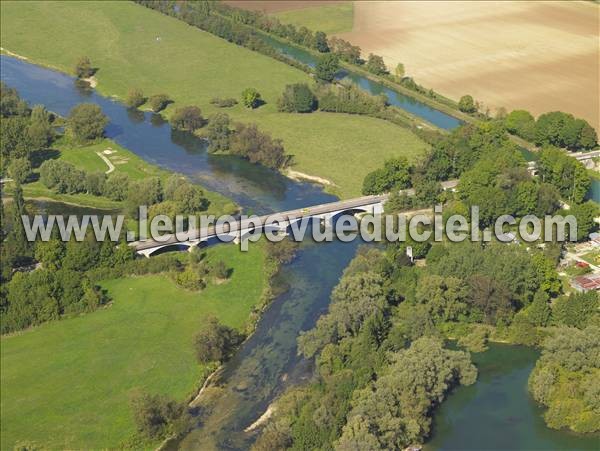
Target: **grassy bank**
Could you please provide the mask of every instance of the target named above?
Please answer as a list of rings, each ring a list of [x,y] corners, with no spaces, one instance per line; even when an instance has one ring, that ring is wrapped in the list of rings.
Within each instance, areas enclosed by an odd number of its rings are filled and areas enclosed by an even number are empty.
[[[105,172],[109,170],[109,166],[98,153],[110,161],[114,168],[113,173],[124,173],[133,181],[142,179],[146,177],[158,177],[165,182],[171,173],[147,162],[129,150],[108,139],[103,139],[87,146],[75,145],[64,138],[54,142],[53,149],[56,153],[56,158],[65,161],[86,172]],[[39,180],[39,167],[34,172],[32,179],[37,180],[23,185],[24,196],[28,198],[41,198],[95,208],[116,210],[123,207],[123,202],[113,201],[105,197],[82,193],[74,194],[59,194],[43,185]],[[209,214],[220,214],[225,211],[231,212],[232,204],[228,199],[220,194],[204,190],[205,196],[210,200]],[[8,184],[7,189],[7,194],[11,194],[12,184]],[[105,153],[108,149],[109,153]]]
[[[333,4],[329,4],[278,12],[272,14],[284,23],[292,24],[298,27],[304,26],[311,30],[318,31],[322,31],[328,34],[342,33],[352,31],[354,18],[354,11],[353,2],[344,1]]]
[[[330,113],[303,115],[277,112],[276,101],[286,84],[313,81],[308,75],[283,63],[227,42],[159,13],[128,2],[1,2],[1,42],[3,48],[24,56],[35,62],[71,73],[78,57],[85,53],[99,70],[96,75],[99,92],[123,98],[131,87],[138,87],[148,95],[164,92],[176,101],[166,111],[167,116],[178,106],[193,104],[200,106],[206,116],[218,110],[208,102],[215,96],[239,98],[244,87],[255,87],[267,103],[256,110],[247,110],[241,104],[226,110],[235,120],[256,123],[275,137],[283,139],[287,152],[295,156],[295,170],[331,180],[338,187],[336,193],[344,197],[359,195],[363,177],[371,170],[380,166],[382,158],[404,155],[411,157],[420,153],[427,146],[410,132],[387,122],[363,117]]]
[[[34,442],[46,449],[93,449],[114,448],[133,434],[135,429],[129,406],[129,393],[137,387],[151,393],[165,394],[182,401],[202,384],[207,368],[196,363],[191,340],[208,314],[214,314],[225,324],[243,330],[267,283],[263,268],[265,257],[263,246],[256,244],[245,254],[233,245],[216,246],[208,250],[208,258],[220,259],[233,269],[231,279],[223,284],[208,286],[203,292],[191,292],[180,289],[166,276],[147,276],[106,281],[102,284],[114,301],[109,307],[80,317],[49,323],[13,336],[1,338],[2,390],[1,449],[12,449],[16,441]]]

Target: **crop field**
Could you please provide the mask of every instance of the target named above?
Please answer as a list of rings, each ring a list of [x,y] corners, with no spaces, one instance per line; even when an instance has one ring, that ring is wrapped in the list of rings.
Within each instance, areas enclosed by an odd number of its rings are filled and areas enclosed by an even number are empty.
[[[196,362],[193,349],[193,339],[208,314],[214,314],[225,324],[242,330],[267,281],[263,272],[264,252],[259,243],[251,246],[249,252],[239,252],[236,246],[224,244],[209,249],[207,258],[221,260],[234,270],[229,281],[216,285],[210,285],[201,292],[192,292],[181,289],[166,276],[160,275],[126,278],[107,281],[101,284],[112,298],[112,304],[100,310],[77,317],[56,321],[1,339],[2,391],[1,449],[13,449],[16,442],[36,444],[44,449],[95,449],[114,448],[134,434],[135,427],[129,405],[131,391],[140,387],[149,393],[167,395],[182,402],[201,384],[206,368]]]
[[[382,164],[382,159],[405,154],[410,158],[421,153],[427,146],[411,133],[390,123],[363,117],[326,113],[302,115],[277,112],[276,103],[286,84],[301,82],[312,83],[312,79],[305,73],[275,60],[232,44],[159,13],[128,2],[1,2],[1,44],[4,49],[26,57],[34,62],[72,73],[74,64],[80,55],[87,55],[99,70],[96,75],[99,92],[123,98],[131,87],[141,88],[146,95],[166,92],[175,102],[165,111],[168,116],[176,107],[191,104],[200,106],[205,117],[218,110],[208,102],[214,97],[239,97],[245,87],[256,87],[266,104],[255,110],[249,110],[240,105],[224,110],[236,120],[256,123],[274,137],[283,139],[286,151],[295,156],[296,165],[293,169],[330,180],[336,185],[335,192],[343,197],[358,196],[365,174]]]
[[[388,66],[393,67],[399,62],[404,63],[407,75],[414,77],[418,83],[456,99],[465,94],[471,94],[493,112],[497,108],[504,107],[509,110],[521,108],[529,110],[535,115],[548,111],[563,110],[584,118],[600,132],[599,79],[600,54],[598,44],[599,20],[599,5],[591,2],[496,1],[476,2],[461,1],[411,2],[370,2],[355,2],[353,31],[339,35],[360,46],[365,54],[372,52],[383,56]]]

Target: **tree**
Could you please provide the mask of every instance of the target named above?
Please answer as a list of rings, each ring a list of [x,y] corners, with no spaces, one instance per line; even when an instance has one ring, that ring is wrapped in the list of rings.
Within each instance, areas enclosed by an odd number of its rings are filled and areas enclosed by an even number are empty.
[[[119,172],[113,172],[108,176],[105,184],[103,194],[110,199],[116,201],[122,201],[126,199],[129,188],[129,178],[127,174]]]
[[[514,110],[505,117],[505,125],[508,131],[517,135],[529,141],[533,141],[535,137],[535,119],[527,110]]]
[[[411,186],[411,179],[412,167],[404,157],[386,160],[383,167],[368,174],[364,179],[362,191],[364,195],[375,194],[379,194],[395,190],[399,190],[407,188]]]
[[[440,341],[432,338],[420,338],[412,343],[409,349],[394,353],[391,357],[392,363],[386,372],[378,376],[376,380],[354,394],[352,402],[352,409],[349,413],[347,424],[343,427],[341,437],[336,443],[336,449],[402,449],[416,442],[421,442],[429,435],[431,422],[430,411],[444,399],[446,394],[456,385],[471,385],[476,381],[477,370],[470,360],[469,354],[461,351],[453,351],[444,349]]]
[[[398,63],[395,68],[395,74],[398,79],[402,79],[405,75],[405,68],[404,64],[400,63]]]
[[[174,128],[191,131],[192,132],[204,125],[205,121],[202,116],[200,108],[193,106],[187,106],[185,107],[177,108],[171,118],[171,123]]]
[[[467,113],[473,113],[477,111],[477,108],[474,101],[473,97],[469,95],[465,95],[460,98],[458,106],[460,111]]]
[[[278,101],[278,110],[285,112],[294,112],[305,113],[313,111],[316,107],[316,98],[306,83],[299,83],[297,84],[287,85],[281,97]]]
[[[274,169],[283,168],[288,163],[289,159],[285,154],[284,148],[281,140],[276,139],[272,139],[270,135],[260,132],[255,124],[249,124],[235,123],[235,132],[230,140],[230,150],[232,154],[241,156],[243,158],[247,159],[252,163],[260,163],[266,166]]]
[[[584,165],[564,152],[554,147],[546,147],[541,150],[537,166],[539,175],[543,182],[553,185],[560,193],[563,198],[570,202],[580,203],[584,200],[585,196],[588,191],[591,184],[591,180]]]
[[[98,105],[89,103],[84,103],[76,106],[72,109],[67,120],[67,126],[69,130],[75,138],[81,141],[90,141],[102,137],[104,133],[104,129],[109,121]]]
[[[165,94],[156,94],[149,97],[148,102],[152,111],[155,113],[162,111],[171,101],[169,97]]]
[[[25,261],[27,261],[32,254],[32,243],[28,241],[22,219],[22,216],[27,214],[21,185],[17,182],[15,185],[11,206],[12,224],[13,226],[11,231],[5,241],[10,245],[14,259],[14,263],[19,264]]]
[[[8,168],[8,172],[11,177],[15,181],[20,184],[24,183],[30,176],[32,172],[31,169],[31,165],[28,158],[16,158],[11,160]]]
[[[30,124],[27,131],[31,145],[35,150],[47,148],[53,141],[55,134],[51,122],[50,114],[42,105],[37,105],[33,107],[30,120]]]
[[[83,56],[78,59],[75,68],[75,73],[78,78],[88,78],[94,75],[95,71],[91,64],[90,60],[87,56]]]
[[[142,434],[147,438],[155,440],[165,437],[169,428],[170,423],[183,417],[185,412],[185,407],[163,396],[153,395],[139,391],[134,391],[131,396],[130,401],[130,406],[133,412],[134,420],[138,430]]]
[[[261,105],[261,96],[259,92],[254,88],[246,88],[241,95],[242,104],[248,108],[254,109]]]
[[[327,40],[327,37],[325,33],[320,31],[315,32],[314,41],[314,46],[319,52],[324,53],[329,52],[329,48]]]
[[[546,292],[542,290],[538,290],[534,296],[532,304],[525,310],[527,316],[533,325],[539,327],[544,327],[548,325],[552,313],[548,302],[549,298]]]
[[[137,88],[131,88],[128,92],[127,96],[125,100],[125,104],[130,108],[137,108],[145,103],[146,99],[143,94],[141,90]]]
[[[598,215],[599,209],[593,201],[588,201],[584,203],[572,206],[568,213],[575,217],[577,221],[577,240],[582,241],[587,239],[590,233],[597,229],[598,225],[594,220]]]
[[[582,329],[592,322],[595,315],[598,315],[598,310],[600,307],[600,298],[597,292],[591,291],[584,293],[575,293],[568,296],[564,296],[556,300],[552,312],[552,318],[555,323],[562,325],[576,327]]]
[[[206,210],[208,206],[208,202],[202,190],[199,186],[193,185],[188,182],[180,186],[174,191],[173,198],[179,205],[179,210],[181,214],[192,214]]]
[[[209,118],[209,123],[207,129],[207,137],[209,142],[208,151],[212,153],[214,152],[225,151],[229,149],[230,139],[232,132],[229,127],[230,122],[229,117],[226,113],[216,113]]]
[[[86,174],[85,183],[85,188],[86,192],[95,196],[100,196],[104,193],[105,189],[106,179],[106,175],[102,172],[91,172]]]
[[[0,82],[0,115],[4,118],[15,116],[24,116],[28,115],[29,109],[27,104],[28,103],[21,99],[16,89],[8,87],[4,82]]]
[[[322,57],[317,63],[315,69],[315,75],[317,79],[326,82],[332,82],[339,68],[339,60],[337,55],[333,54],[327,54]]]
[[[151,177],[132,182],[130,183],[127,198],[128,211],[133,217],[137,218],[138,210],[140,206],[150,206],[158,203],[163,200],[163,193],[161,181],[158,177]]]
[[[377,75],[383,75],[388,73],[388,72],[382,57],[371,53],[368,57],[367,64],[366,62],[366,67],[368,71]]]
[[[42,264],[45,269],[55,271],[60,269],[62,260],[65,255],[65,245],[59,238],[52,238],[47,241],[40,241],[36,243],[35,252],[35,259]]]
[[[223,362],[228,358],[235,347],[241,342],[243,337],[235,330],[219,323],[218,319],[212,315],[206,318],[204,326],[194,339],[197,360],[201,363],[206,363],[212,361]]]

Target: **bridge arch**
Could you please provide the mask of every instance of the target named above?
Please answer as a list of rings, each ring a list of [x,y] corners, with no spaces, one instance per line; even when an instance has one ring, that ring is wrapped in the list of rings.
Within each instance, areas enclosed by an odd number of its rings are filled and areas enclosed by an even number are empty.
[[[149,257],[151,257],[163,254],[169,252],[182,252],[189,251],[190,245],[187,243],[174,243],[176,244],[171,244],[160,247],[153,250],[146,255]]]

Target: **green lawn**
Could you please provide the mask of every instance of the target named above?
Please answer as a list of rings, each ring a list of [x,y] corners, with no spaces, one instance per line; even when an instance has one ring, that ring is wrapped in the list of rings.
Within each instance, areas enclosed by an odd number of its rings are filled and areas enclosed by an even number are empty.
[[[284,23],[290,23],[299,27],[304,26],[311,30],[318,31],[322,31],[328,34],[342,33],[352,31],[353,25],[353,2],[346,1],[337,3],[332,5],[325,5],[296,9],[272,14],[277,17]]]
[[[138,387],[151,393],[165,394],[182,401],[202,383],[204,367],[197,364],[193,353],[192,340],[207,314],[215,314],[224,324],[243,329],[267,282],[263,272],[264,252],[260,244],[251,245],[249,252],[243,253],[234,244],[222,244],[208,249],[209,258],[223,260],[234,269],[230,280],[220,285],[211,285],[202,292],[188,292],[179,288],[165,276],[150,276],[113,280],[102,283],[113,299],[112,306],[75,318],[49,323],[13,336],[6,336],[1,338],[1,415],[1,449],[12,449],[16,441],[31,441],[50,449],[98,449],[113,448],[136,432],[128,403],[130,391]]]
[[[130,2],[25,2],[3,1],[1,5],[1,46],[7,50],[28,57],[33,61],[71,73],[78,56],[88,55],[97,68],[98,89],[103,93],[123,98],[131,87],[140,87],[146,94],[167,93],[176,101],[166,111],[167,116],[178,106],[193,104],[200,106],[206,116],[218,110],[208,102],[214,96],[239,98],[242,90],[250,86],[258,89],[267,104],[252,112],[239,105],[225,110],[235,119],[259,124],[262,129],[283,140],[287,152],[294,155],[297,163],[293,169],[329,179],[337,185],[336,194],[347,197],[359,194],[363,179],[367,172],[381,165],[383,159],[399,155],[411,157],[422,152],[426,145],[410,132],[385,121],[356,116],[327,113],[302,115],[276,112],[276,101],[286,84],[313,81],[307,74],[285,64],[227,42],[176,20]]]
[[[145,177],[159,177],[164,181],[169,177],[171,173],[147,162],[129,150],[108,139],[104,139],[87,146],[74,145],[62,137],[53,146],[59,153],[58,158],[72,164],[76,167],[87,172],[106,172],[109,168],[107,164],[97,153],[101,153],[110,160],[115,168],[113,172],[121,172],[127,174],[131,180],[139,180]],[[24,196],[31,198],[47,198],[59,201],[97,208],[114,209],[122,208],[123,204],[101,196],[95,196],[83,193],[77,194],[58,194],[47,188],[39,181],[23,184]],[[231,213],[233,206],[230,200],[219,194],[205,190],[206,197],[210,200],[210,206],[207,214],[220,214],[224,212]],[[111,154],[104,154],[105,150],[110,150]],[[35,172],[39,172],[36,168]]]

